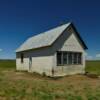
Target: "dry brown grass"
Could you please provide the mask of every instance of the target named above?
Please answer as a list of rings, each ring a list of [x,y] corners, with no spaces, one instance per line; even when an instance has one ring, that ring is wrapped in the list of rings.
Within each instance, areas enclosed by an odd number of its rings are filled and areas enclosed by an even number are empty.
[[[0,100],[100,100],[100,79],[98,78],[91,78],[84,75],[79,75],[65,76],[67,77],[53,79],[48,77],[44,77],[38,74],[34,73],[34,74],[26,72],[19,72],[15,70],[15,61],[1,61],[0,64]],[[99,75],[100,69],[99,71],[99,67],[100,63],[99,62],[93,62],[94,64],[91,64],[91,62],[89,62],[86,70],[87,71],[90,73],[96,74],[95,73]],[[91,65],[95,65],[95,63],[99,66],[93,66]]]
[[[35,73],[33,74],[25,72],[18,72],[14,70],[1,70],[0,75],[0,100],[99,100],[100,98],[100,79],[98,78],[90,78],[84,75],[77,75],[67,76],[62,78],[54,79],[48,77],[44,77],[39,75]]]

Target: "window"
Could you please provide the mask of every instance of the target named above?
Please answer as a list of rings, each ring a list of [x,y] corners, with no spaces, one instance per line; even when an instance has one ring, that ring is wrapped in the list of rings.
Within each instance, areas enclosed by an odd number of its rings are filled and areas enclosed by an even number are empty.
[[[67,58],[68,54],[68,53],[65,52],[61,54],[63,54],[63,57],[62,61],[63,59],[63,64],[68,64],[67,60],[68,56]]]
[[[61,61],[62,55],[62,53],[61,52],[57,52],[57,65],[61,65],[62,63],[62,59]]]
[[[68,53],[68,64],[72,64],[72,53]]]
[[[78,62],[77,59],[78,61],[77,55],[78,57],[78,53],[73,53],[73,62],[74,64],[78,64]]]
[[[25,62],[24,61],[24,54],[22,52],[21,57],[21,63]]]
[[[58,53],[57,51],[57,65],[61,65],[72,64],[81,64],[82,62],[82,53],[70,52],[59,51]]]
[[[77,61],[80,65],[82,62],[82,57],[81,59],[82,54],[80,52],[77,56],[79,57],[77,57],[78,61]]]

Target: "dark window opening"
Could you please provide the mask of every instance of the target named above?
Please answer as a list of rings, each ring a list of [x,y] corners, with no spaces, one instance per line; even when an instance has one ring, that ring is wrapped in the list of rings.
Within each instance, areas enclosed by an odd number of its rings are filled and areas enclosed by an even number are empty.
[[[82,56],[81,58],[82,54],[78,54],[78,63],[80,63],[81,65],[82,61]]]
[[[72,64],[72,53],[68,53],[68,64]]]
[[[77,59],[78,53],[73,53],[73,62],[74,64],[78,64],[78,60],[77,62],[78,57]]]
[[[24,54],[22,52],[21,57],[21,63],[25,62],[24,61]]]
[[[61,61],[62,55],[62,53],[61,52],[57,52],[57,65],[61,65],[62,63],[62,59]]]
[[[68,64],[67,60],[68,58],[68,53],[64,52],[63,54],[63,58],[62,61],[63,59],[63,64]]]
[[[78,64],[82,64],[82,53],[74,52],[58,51],[60,52],[57,52],[57,65],[64,65],[68,64],[70,65],[73,64],[71,65],[75,64],[73,65]]]

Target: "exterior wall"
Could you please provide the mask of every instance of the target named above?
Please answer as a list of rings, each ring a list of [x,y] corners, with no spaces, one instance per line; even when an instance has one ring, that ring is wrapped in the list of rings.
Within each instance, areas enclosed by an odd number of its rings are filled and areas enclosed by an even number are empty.
[[[61,76],[65,75],[69,75],[81,73],[82,75],[85,71],[85,52],[80,42],[76,36],[76,35],[73,29],[71,28],[70,30],[66,30],[62,36],[60,36],[62,37],[58,39],[54,45],[54,49],[58,48],[59,49],[54,51],[68,51],[77,52],[81,52],[82,54],[82,64],[80,65],[71,65],[61,66],[57,66],[57,62],[56,53],[54,55],[54,62],[53,63],[55,72],[55,76],[59,76],[63,75]],[[68,34],[69,32],[69,35],[67,39],[66,38],[66,32]]]
[[[20,56],[19,52],[16,56],[18,57],[16,59],[16,70],[27,71],[29,70],[29,59],[28,58],[24,58],[24,63],[21,63],[21,58],[17,56],[19,56]]]
[[[53,59],[53,55],[52,50],[48,47],[49,48],[44,48],[36,50],[33,51],[35,52],[31,51],[27,52],[23,52],[24,54],[24,61],[22,64],[21,61],[20,54],[22,53],[17,53],[16,62],[17,70],[23,70],[31,72],[36,72],[41,74],[45,73],[47,76],[51,76],[52,74]],[[29,59],[31,56],[32,58],[32,66],[29,66],[29,62],[30,64]]]
[[[51,76],[52,74],[52,56],[48,56],[44,57],[32,57],[32,66],[29,71],[32,72],[36,72],[41,74],[45,73],[47,76]]]
[[[55,76],[62,76],[67,75],[80,74],[84,74],[85,72],[85,55],[84,54],[86,53],[83,53],[82,58],[82,62],[84,62],[80,65],[71,65],[61,66],[57,66],[54,68],[55,72]],[[56,56],[55,55],[55,57],[56,57]]]
[[[74,33],[70,34],[70,35],[68,39],[67,39],[63,45],[60,50],[63,51],[70,51],[79,52],[83,52],[84,51],[82,47],[79,43]]]

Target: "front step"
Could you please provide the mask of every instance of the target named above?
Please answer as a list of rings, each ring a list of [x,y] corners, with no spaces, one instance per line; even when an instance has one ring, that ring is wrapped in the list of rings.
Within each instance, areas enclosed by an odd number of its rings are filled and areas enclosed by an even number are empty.
[[[60,74],[56,73],[58,74],[54,74],[54,77],[62,77],[67,75],[64,73],[58,73]]]

